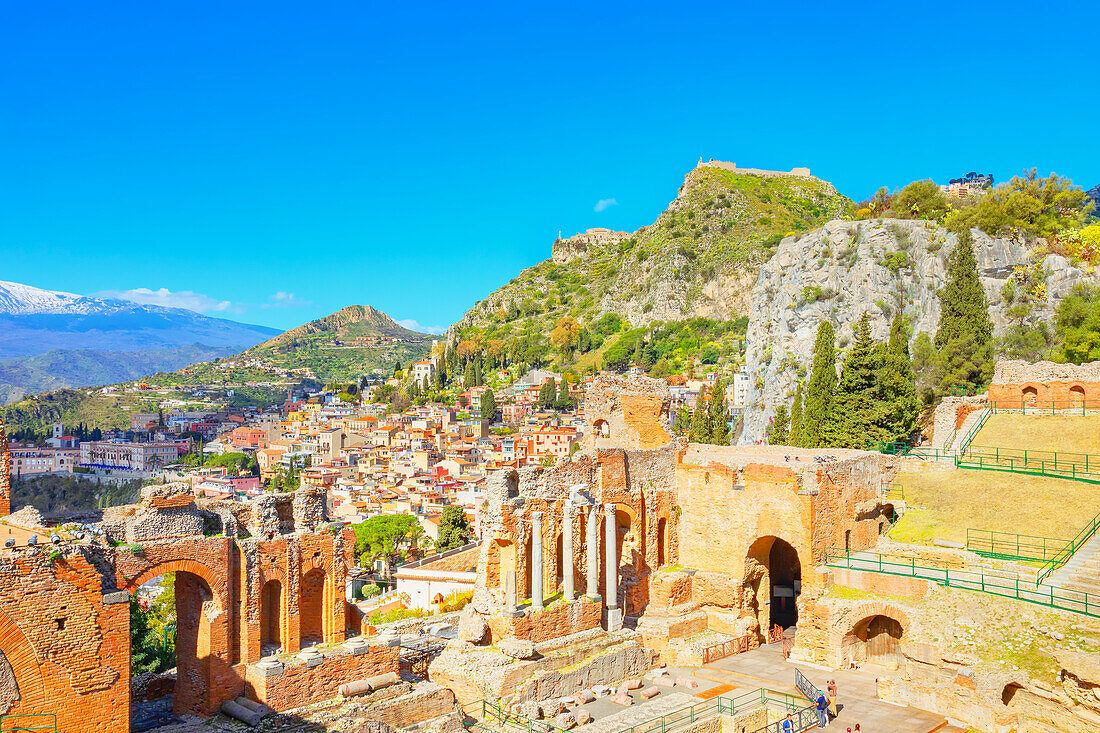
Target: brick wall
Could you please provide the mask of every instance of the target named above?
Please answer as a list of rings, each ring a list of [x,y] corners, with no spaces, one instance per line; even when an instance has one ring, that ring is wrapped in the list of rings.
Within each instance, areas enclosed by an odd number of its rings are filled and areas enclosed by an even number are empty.
[[[286,710],[337,697],[340,684],[364,679],[389,672],[400,673],[399,648],[371,646],[366,653],[354,654],[349,651],[328,656],[319,664],[310,667],[303,661],[291,658],[282,671],[276,674],[265,674],[254,665],[249,665],[246,674],[246,688],[248,695],[278,711]]]
[[[584,596],[573,603],[554,602],[539,613],[528,613],[521,617],[513,619],[501,619],[503,623],[501,636],[510,636],[520,639],[529,640],[537,643],[599,627],[601,622],[601,605],[593,603]]]

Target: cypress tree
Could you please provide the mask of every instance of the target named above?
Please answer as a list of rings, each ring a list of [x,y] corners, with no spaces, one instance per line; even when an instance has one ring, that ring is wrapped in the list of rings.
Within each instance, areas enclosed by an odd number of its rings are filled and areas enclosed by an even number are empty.
[[[710,443],[720,445],[728,445],[730,441],[728,408],[725,393],[725,382],[719,377],[711,388],[711,397],[708,403],[710,415]]]
[[[949,257],[947,265],[948,283],[940,293],[941,313],[939,327],[935,337],[935,344],[939,349],[940,388],[960,385],[968,387],[971,392],[985,385],[992,376],[993,328],[984,291],[979,278],[969,230],[964,230],[959,236],[958,244]]]
[[[496,418],[498,409],[493,391],[487,388],[481,398],[481,402],[480,417],[490,422],[490,423]]]
[[[837,382],[835,363],[835,335],[832,323],[825,321],[819,325],[815,346],[813,364],[802,416],[801,445],[812,448],[825,446],[831,405]]]
[[[710,413],[702,393],[701,392],[696,401],[695,408],[692,413],[688,436],[690,441],[700,443],[706,443],[710,442]]]
[[[768,442],[773,445],[786,445],[788,440],[789,415],[786,404],[780,404],[776,409],[773,423],[771,429]]]
[[[799,381],[797,385],[792,408],[790,414],[790,423],[788,439],[788,444],[792,446],[800,446],[802,439],[803,415],[803,388],[802,381]]]
[[[682,406],[677,413],[675,425],[675,429],[677,433],[682,435],[686,434],[689,429],[691,421],[691,414],[686,406]]]
[[[879,399],[882,411],[881,424],[887,434],[887,440],[904,441],[913,433],[920,410],[920,402],[916,390],[914,373],[908,351],[908,328],[899,313],[892,323],[889,343],[885,348],[878,379]]]
[[[563,374],[559,389],[557,404],[558,409],[566,410],[571,409],[572,405],[569,393],[569,386],[567,377]]]
[[[888,436],[880,424],[882,406],[878,398],[878,379],[883,357],[883,347],[875,343],[871,335],[869,315],[865,313],[853,328],[854,343],[845,360],[831,407],[825,444],[830,446],[862,449],[867,447],[867,441],[882,441]]]

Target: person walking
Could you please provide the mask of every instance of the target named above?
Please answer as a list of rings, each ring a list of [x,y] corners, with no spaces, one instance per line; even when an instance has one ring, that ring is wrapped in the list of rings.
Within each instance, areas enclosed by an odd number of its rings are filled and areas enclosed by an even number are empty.
[[[829,680],[827,687],[827,694],[829,702],[829,713],[832,719],[836,718],[838,713],[837,702],[837,686],[835,680]]]
[[[791,713],[788,713],[785,720],[783,722],[782,733],[795,733],[794,724]]]
[[[816,703],[819,725],[820,729],[826,727],[828,720],[828,708],[829,704],[824,692],[819,691],[818,697]]]

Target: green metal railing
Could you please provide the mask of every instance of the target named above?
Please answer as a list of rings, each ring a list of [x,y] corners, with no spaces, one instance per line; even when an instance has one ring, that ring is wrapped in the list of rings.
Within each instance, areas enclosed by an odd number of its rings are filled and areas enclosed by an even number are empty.
[[[1100,618],[1100,596],[1038,583],[1027,578],[1021,579],[1017,573],[978,569],[961,569],[959,564],[925,560],[897,558],[884,560],[884,555],[871,551],[849,552],[831,547],[825,554],[826,566],[923,579],[945,586],[991,594]]]
[[[900,500],[904,501],[905,496],[904,491],[904,486],[897,483],[892,483],[885,489],[885,495],[887,498]]]
[[[1086,415],[1088,410],[1100,411],[1100,400],[1061,400],[1039,399],[1028,400],[1024,398],[1014,400],[993,400],[989,402],[989,408],[994,412],[1010,413],[1023,412],[1029,414],[1045,413],[1056,414],[1060,412],[1065,413]]]
[[[650,733],[658,731],[664,732],[688,724],[723,714],[731,715],[764,706],[781,709],[784,713],[796,714],[808,708],[805,699],[798,696],[762,689],[733,696],[720,696],[693,704],[619,730],[618,733]],[[493,701],[484,699],[463,707],[467,717],[481,711],[480,721],[493,721],[508,726],[509,731],[526,731],[530,733],[549,733],[566,730],[548,721],[534,720],[518,714],[509,712]],[[497,733],[483,722],[470,721],[463,724],[467,729],[487,733]]]
[[[1095,535],[1100,528],[1100,514],[1098,514],[1056,555],[1045,563],[1038,576],[1038,582],[1042,583],[1050,574],[1067,563],[1079,549]]]
[[[40,733],[52,732],[57,733],[56,714],[50,713],[11,715],[0,716],[0,733],[25,733],[33,731]]]
[[[985,425],[992,413],[986,408],[982,408],[983,412],[981,417],[964,436],[959,446],[956,450],[957,454],[965,452],[982,427]],[[953,443],[948,444],[949,448]]]
[[[966,549],[987,558],[1018,561],[1030,561],[1047,562],[1057,557],[1068,546],[1069,540],[969,528],[967,532]]]
[[[1100,485],[1100,464],[1093,462],[1087,471],[1082,464],[1061,461],[1056,465],[1054,461],[1037,460],[1030,456],[1025,458],[999,457],[967,453],[956,458],[956,468],[994,471],[1064,479]]]
[[[997,460],[1012,459],[1023,465],[1031,464],[1040,465],[1047,464],[1056,469],[1074,466],[1082,473],[1100,472],[1100,454],[1091,454],[1061,451],[1053,451],[985,446],[971,446],[960,456],[969,457],[982,457]]]

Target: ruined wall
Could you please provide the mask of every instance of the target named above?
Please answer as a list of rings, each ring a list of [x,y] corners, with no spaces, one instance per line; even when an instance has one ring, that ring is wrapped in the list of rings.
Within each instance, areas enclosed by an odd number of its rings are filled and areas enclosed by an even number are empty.
[[[1046,361],[1032,363],[1021,360],[1003,360],[996,363],[994,376],[988,390],[990,403],[1004,409],[1029,407],[1069,409],[1075,404],[1092,407],[1100,407],[1100,361],[1081,364],[1058,364]]]
[[[285,662],[268,664],[264,663],[249,665],[246,674],[246,690],[249,696],[269,706],[276,711],[282,711],[337,697],[339,685],[391,672],[400,673],[399,647],[363,646],[355,650],[345,649],[326,652],[325,656],[313,655],[306,658],[292,658]]]
[[[599,375],[587,389],[584,409],[586,425],[582,447],[589,451],[599,448],[652,449],[664,446],[672,440],[669,410],[671,402],[667,384],[664,380],[638,376]]]
[[[52,561],[45,549],[21,549],[0,559],[0,679],[0,714],[56,713],[59,730],[86,731],[90,733],[115,733],[129,729],[129,595],[109,592],[93,555],[75,548],[56,555]]]
[[[955,437],[958,429],[970,412],[985,407],[987,403],[987,395],[978,395],[974,396],[954,396],[944,397],[934,411],[932,447],[941,450],[947,449]]]

